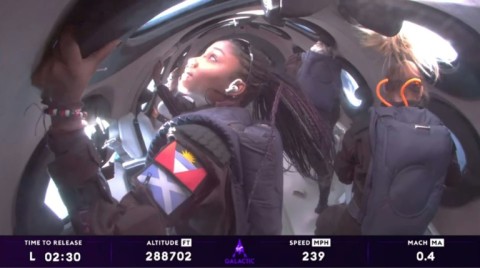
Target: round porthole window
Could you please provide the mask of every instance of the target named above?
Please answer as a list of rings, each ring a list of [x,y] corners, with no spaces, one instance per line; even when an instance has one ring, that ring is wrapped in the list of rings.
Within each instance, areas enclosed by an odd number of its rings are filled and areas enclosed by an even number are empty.
[[[357,82],[355,80],[350,73],[343,69],[342,68],[341,74],[341,78],[343,89],[343,94],[344,92],[346,98],[350,104],[354,107],[360,107],[362,103],[362,100],[357,97],[356,92],[358,90],[359,86]]]
[[[344,112],[351,118],[357,114],[366,111],[371,106],[373,102],[373,98],[372,93],[365,80],[361,74],[351,63],[346,60],[342,58],[338,58],[342,66],[340,77],[342,85],[341,104]]]
[[[452,131],[451,133],[451,136],[453,141],[454,141],[458,163],[461,171],[462,171],[462,173],[466,166],[467,158],[466,160],[466,155],[462,145],[460,141],[455,134],[454,135]]]
[[[449,41],[443,38],[443,37],[427,28],[409,21],[404,21],[401,31],[408,39],[412,45],[413,53],[416,55],[420,55],[421,60],[433,62],[435,61],[439,63],[442,71],[447,71],[455,67],[455,64],[458,57],[458,54]]]

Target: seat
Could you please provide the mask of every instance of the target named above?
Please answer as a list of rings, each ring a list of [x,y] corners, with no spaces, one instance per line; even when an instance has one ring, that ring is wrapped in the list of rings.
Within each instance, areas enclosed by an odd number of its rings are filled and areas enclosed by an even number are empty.
[[[150,120],[145,114],[141,112],[136,117],[133,113],[129,113],[112,123],[109,128],[109,139],[106,145],[115,151],[117,155],[114,165],[115,173],[114,178],[108,181],[113,197],[119,200],[131,189],[130,179],[143,169],[146,157],[147,150],[155,137],[156,131]]]

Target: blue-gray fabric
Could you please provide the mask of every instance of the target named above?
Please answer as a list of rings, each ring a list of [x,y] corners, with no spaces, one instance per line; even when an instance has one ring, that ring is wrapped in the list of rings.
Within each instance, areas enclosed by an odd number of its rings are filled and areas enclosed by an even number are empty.
[[[304,93],[320,113],[325,114],[334,125],[338,119],[340,114],[340,96],[342,87],[341,76],[341,65],[335,58],[329,55],[325,55],[311,51],[309,51],[302,54],[302,60],[297,75],[297,82]]]
[[[449,131],[437,117],[426,109],[414,107],[377,107],[371,109],[370,138],[373,157],[371,161],[365,188],[364,213],[362,224],[362,235],[422,235],[433,218],[438,208],[443,190],[448,168],[454,151],[454,145],[451,139]]]

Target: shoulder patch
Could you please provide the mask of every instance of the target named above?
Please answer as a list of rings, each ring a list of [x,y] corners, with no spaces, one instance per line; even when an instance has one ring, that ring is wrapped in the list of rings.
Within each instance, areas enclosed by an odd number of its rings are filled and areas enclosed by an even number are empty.
[[[205,179],[207,175],[206,170],[191,152],[175,141],[168,145],[154,157],[154,162],[143,170],[137,178],[140,182],[148,185],[157,204],[169,215],[173,212],[192,196],[195,191]]]
[[[201,165],[198,160],[193,154],[178,143],[179,142],[174,141],[168,145],[161,151],[155,156],[154,161],[159,164],[165,168],[169,171],[192,192],[195,191],[198,186],[205,178],[207,174],[205,169]]]

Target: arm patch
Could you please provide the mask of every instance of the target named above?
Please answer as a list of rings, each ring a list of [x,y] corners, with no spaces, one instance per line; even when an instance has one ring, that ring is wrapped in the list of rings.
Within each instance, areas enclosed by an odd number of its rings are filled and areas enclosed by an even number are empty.
[[[207,172],[195,155],[175,140],[162,149],[160,152],[155,155],[153,163],[146,167],[137,177],[138,181],[142,183],[147,184],[157,204],[168,217],[174,212],[185,204],[204,181],[207,177]]]

